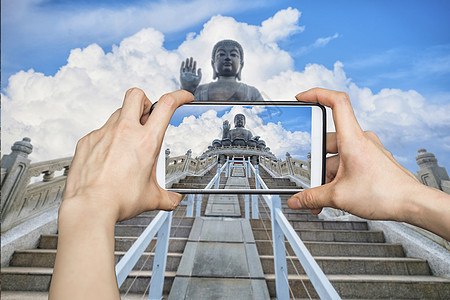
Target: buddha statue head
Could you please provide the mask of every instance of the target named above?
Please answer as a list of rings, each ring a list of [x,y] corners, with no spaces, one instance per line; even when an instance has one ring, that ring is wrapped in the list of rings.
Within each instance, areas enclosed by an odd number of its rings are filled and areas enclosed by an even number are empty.
[[[234,123],[236,128],[244,128],[246,123],[246,120],[244,115],[242,114],[236,114],[234,119]]]
[[[213,69],[213,79],[220,77],[233,77],[238,80],[241,80],[241,71],[243,67],[244,63],[243,56],[244,55],[242,46],[237,42],[233,40],[222,40],[215,44],[212,53],[212,58],[211,62]]]

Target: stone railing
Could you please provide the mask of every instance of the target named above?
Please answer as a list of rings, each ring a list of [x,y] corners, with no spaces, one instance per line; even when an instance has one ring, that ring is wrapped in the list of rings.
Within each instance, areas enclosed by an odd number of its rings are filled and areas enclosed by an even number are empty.
[[[286,160],[282,161],[282,160],[273,159],[265,157],[260,156],[260,163],[263,165],[273,173],[278,176],[281,177],[289,176],[290,175],[301,179],[307,182],[310,182],[310,172],[311,174],[310,167],[311,163],[308,158],[308,161],[304,161],[297,159],[292,158],[289,153],[286,153]]]
[[[30,164],[28,157],[32,150],[32,146],[29,138],[24,138],[23,140],[14,144],[11,154],[2,156],[2,193],[1,204],[2,212],[1,216],[2,226],[1,231],[3,233],[16,226],[30,219],[59,206],[64,192],[66,179],[72,159],[71,157]],[[38,182],[30,183],[31,179],[37,177]],[[55,177],[56,171],[62,173]]]
[[[183,173],[195,175],[200,174],[206,169],[217,161],[217,155],[195,158],[191,158],[191,152],[189,151],[184,155],[173,157],[169,157],[169,155],[166,155],[166,178],[171,178],[179,174],[183,174]]]

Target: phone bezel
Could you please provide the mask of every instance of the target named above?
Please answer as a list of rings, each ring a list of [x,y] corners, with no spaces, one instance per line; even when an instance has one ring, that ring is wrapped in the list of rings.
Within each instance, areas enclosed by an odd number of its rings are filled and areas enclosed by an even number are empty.
[[[228,102],[218,101],[195,101],[182,105],[185,106],[231,106],[235,105],[246,106],[299,106],[316,107],[320,108],[320,115],[322,120],[315,120],[317,114],[313,113],[314,109],[312,109],[311,132],[311,151],[312,161],[318,161],[322,165],[317,169],[321,171],[320,180],[320,184],[313,185],[312,175],[311,178],[311,187],[321,185],[325,183],[326,157],[326,111],[325,107],[317,103],[307,103],[296,101],[232,101]],[[284,194],[293,194],[301,191],[304,189],[270,189],[266,190],[262,189],[244,189],[240,190],[236,189],[207,189],[165,189],[165,159],[164,148],[162,145],[158,161],[157,170],[157,178],[158,184],[166,190],[182,194],[271,194],[275,195]],[[319,159],[313,152],[313,138],[321,140],[321,147],[322,153],[319,153]],[[318,137],[314,134],[313,137],[313,131],[322,135]],[[323,128],[316,128],[319,124]]]

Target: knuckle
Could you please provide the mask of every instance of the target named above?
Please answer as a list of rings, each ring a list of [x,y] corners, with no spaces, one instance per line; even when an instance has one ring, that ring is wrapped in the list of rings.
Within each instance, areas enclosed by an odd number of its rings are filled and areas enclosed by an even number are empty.
[[[305,192],[303,196],[303,203],[306,208],[317,208],[317,205],[313,194],[309,192]]]
[[[350,104],[350,98],[348,94],[344,92],[338,92],[337,96],[338,96],[340,102],[342,102],[346,104]]]
[[[169,108],[174,109],[176,108],[176,103],[177,103],[176,99],[174,95],[170,93],[166,94],[165,94],[161,97],[159,102],[160,102],[165,105]]]
[[[365,135],[369,137],[369,138],[376,139],[378,140],[378,136],[372,131],[365,131]]]
[[[141,88],[134,87],[129,89],[128,89],[126,93],[127,96],[140,96],[144,94],[143,90],[139,89]]]

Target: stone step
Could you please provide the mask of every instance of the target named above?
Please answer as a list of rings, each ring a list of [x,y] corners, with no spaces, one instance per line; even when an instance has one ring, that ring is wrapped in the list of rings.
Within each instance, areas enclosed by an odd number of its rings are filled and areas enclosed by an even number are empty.
[[[8,267],[6,268],[2,268],[2,293],[5,291],[25,291],[48,292],[50,285],[53,268],[40,268],[18,267]],[[148,270],[144,270],[142,271],[132,271],[120,288],[121,293],[129,292],[130,293],[143,293],[146,291],[150,281],[152,272]],[[168,295],[174,279],[176,272],[165,272],[165,277],[163,289],[163,294]]]
[[[1,299],[4,300],[48,300],[48,292],[34,292],[12,291],[3,291],[1,294]],[[137,294],[135,293],[121,293],[121,300],[138,300],[147,299],[149,294],[145,294],[144,299],[142,293]],[[167,295],[163,295],[163,299],[167,299]]]
[[[124,236],[140,236],[140,235],[147,227],[147,225],[116,225],[115,230],[115,236],[119,237]],[[188,237],[192,226],[178,226],[171,230],[170,233],[170,237]]]
[[[155,217],[149,216],[144,216],[140,215],[132,219],[124,221],[117,223],[117,225],[149,225],[150,223],[154,218]],[[180,226],[192,226],[194,219],[193,217],[178,216],[172,218],[172,226],[171,230],[176,230],[173,228]]]
[[[332,275],[326,275],[338,293],[342,298],[359,299],[381,299],[385,298],[398,299],[450,299],[450,279],[420,275],[413,276],[395,275]],[[2,269],[2,300],[7,292],[18,290],[23,293],[27,291],[40,291],[44,293],[48,291],[52,272],[52,268],[27,268],[10,267]],[[128,292],[142,295],[147,288],[151,278],[151,271],[132,271],[120,289],[121,293]],[[288,274],[290,291],[295,298],[308,298],[309,294],[313,298],[319,298],[306,275]],[[163,294],[168,295],[175,276],[175,272],[166,272],[163,290]],[[266,274],[265,277],[271,298],[276,297],[275,286],[275,274]]]
[[[361,221],[329,221],[323,220],[317,219],[319,220],[306,221],[308,222],[300,221],[295,221],[290,222],[294,229],[307,229],[330,230],[357,230],[359,231],[364,230],[368,230],[367,222]],[[265,228],[270,229],[271,227],[270,219],[251,219],[252,228]]]
[[[173,189],[204,189],[208,183],[208,182],[204,183],[174,183],[172,186]],[[225,187],[225,183],[221,183],[219,186],[220,189],[222,189]]]
[[[405,255],[401,244],[370,243],[330,242],[304,242],[305,246],[313,256],[330,256],[361,257],[404,257]],[[273,247],[271,241],[263,240],[255,240],[259,255],[273,255]],[[294,253],[289,243],[287,241],[285,245],[289,255]]]
[[[26,267],[49,268],[53,269],[56,255],[56,249],[34,249],[30,250],[20,250],[15,252],[10,262],[10,267]],[[152,252],[144,252],[143,254],[133,269],[138,270],[151,270],[154,256],[154,251]],[[174,253],[168,252],[166,271],[171,271],[176,272],[182,256],[182,253]],[[121,258],[125,255],[126,251],[115,251],[115,264],[117,264]]]
[[[320,219],[316,216],[312,215],[309,213],[296,212],[290,213],[283,212],[286,218],[290,221],[319,221]],[[254,225],[251,226],[264,226],[269,227],[271,226],[270,219],[270,212],[267,212],[262,208],[259,208],[259,212],[260,214],[265,216],[269,213],[267,218],[253,219],[252,220]],[[256,220],[258,220],[263,220],[260,222]],[[263,222],[266,224],[262,225],[262,223]]]
[[[430,269],[426,260],[422,259],[414,258],[368,257],[328,257],[316,256],[314,258],[322,270],[326,274],[337,274],[386,275],[431,275]],[[287,256],[287,260],[288,274],[305,274],[304,270],[296,256]],[[260,255],[263,270],[265,274],[274,274],[274,257],[270,255]]]
[[[341,298],[354,299],[450,299],[450,279],[431,276],[372,275],[326,275]],[[318,298],[317,293],[306,275],[289,275],[290,297],[295,299],[300,298]],[[271,297],[276,297],[275,282],[275,277],[273,274],[265,275]]]
[[[115,251],[127,251],[138,238],[134,236],[132,237],[115,237]],[[187,239],[186,237],[182,238],[178,237],[171,237],[169,240],[169,246],[168,251],[174,253],[182,253],[186,245]],[[58,235],[42,235],[39,244],[39,249],[56,249],[57,245]],[[146,251],[150,251],[154,248],[156,243],[156,239],[153,239],[150,243],[146,250]]]
[[[351,242],[374,243],[384,243],[385,241],[384,236],[382,231],[366,231],[344,230],[309,230],[297,229],[296,232],[302,241],[332,242]],[[253,228],[253,233],[256,240],[263,240],[272,239],[272,233],[270,226],[268,230],[259,228]]]

